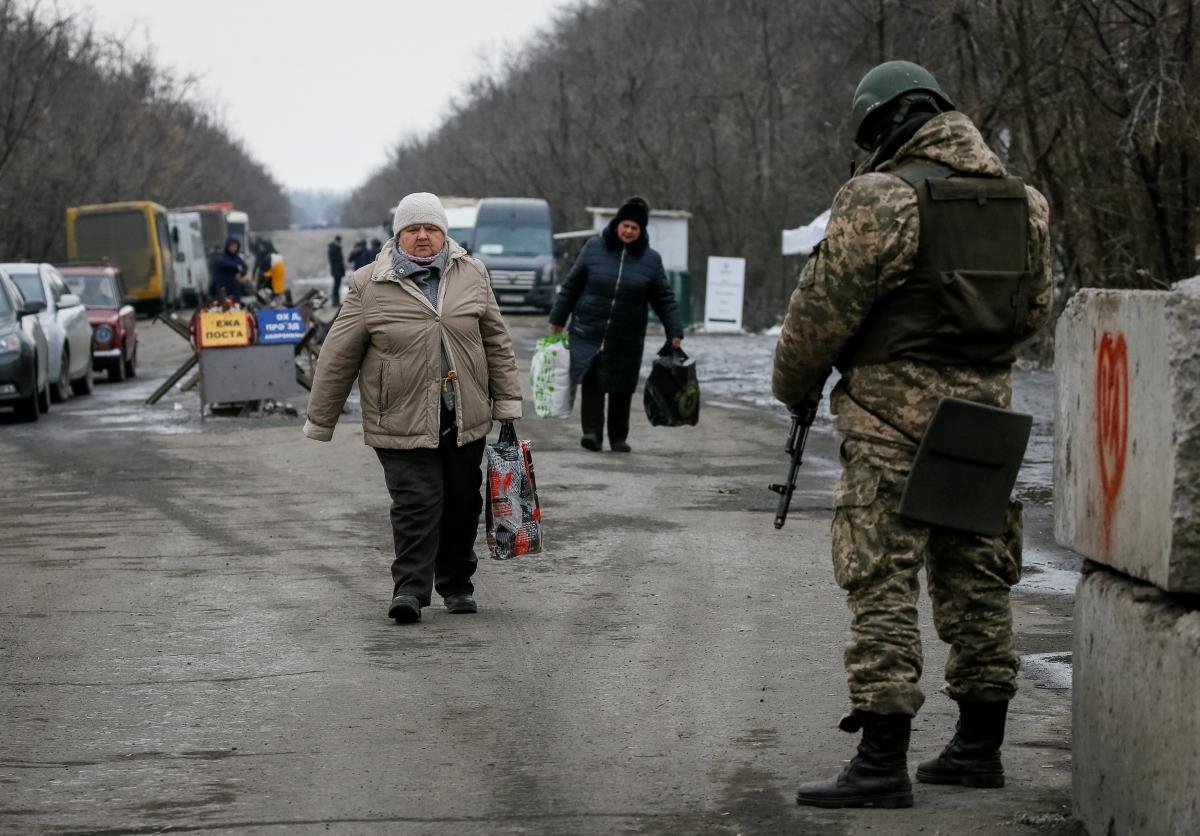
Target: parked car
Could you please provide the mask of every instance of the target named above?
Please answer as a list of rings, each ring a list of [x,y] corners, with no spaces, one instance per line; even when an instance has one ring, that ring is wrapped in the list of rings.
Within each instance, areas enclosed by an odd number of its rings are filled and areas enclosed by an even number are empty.
[[[543,199],[487,197],[478,202],[470,249],[485,265],[489,273],[494,294],[500,306],[533,306],[548,312],[552,306],[556,284],[550,206]]]
[[[138,341],[134,306],[137,300],[127,293],[117,267],[108,265],[82,266],[63,266],[60,271],[68,287],[85,304],[92,332],[92,352],[94,369],[107,371],[109,381],[118,382],[136,375]]]
[[[41,303],[25,301],[7,273],[0,269],[0,406],[13,406],[19,419],[33,421],[50,408],[50,382],[47,341],[37,316],[42,308]]]
[[[92,335],[86,309],[79,298],[69,292],[59,271],[49,263],[10,263],[0,265],[8,274],[26,302],[42,302],[46,306],[37,316],[46,336],[49,352],[48,363],[51,382],[51,398],[58,403],[67,399],[73,394],[90,394],[93,390],[93,362],[91,350]]]

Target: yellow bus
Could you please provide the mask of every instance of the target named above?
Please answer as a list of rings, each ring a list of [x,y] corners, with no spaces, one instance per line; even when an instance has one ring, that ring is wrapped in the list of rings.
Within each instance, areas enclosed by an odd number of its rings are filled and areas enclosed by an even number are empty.
[[[124,202],[73,207],[66,209],[66,229],[68,258],[72,261],[92,261],[106,259],[119,266],[127,291],[139,300],[139,306],[149,312],[157,312],[176,305],[179,292],[175,277],[167,210],[160,205],[147,201]]]

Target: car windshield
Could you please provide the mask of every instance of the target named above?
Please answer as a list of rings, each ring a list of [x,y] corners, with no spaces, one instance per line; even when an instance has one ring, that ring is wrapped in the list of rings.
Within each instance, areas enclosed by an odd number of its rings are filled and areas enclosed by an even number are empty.
[[[107,274],[100,273],[96,274],[79,274],[65,275],[64,278],[72,293],[78,296],[85,305],[96,307],[117,307],[120,303],[112,278]]]
[[[27,302],[39,302],[48,303],[43,282],[36,272],[20,272],[10,269],[10,276]]]
[[[474,233],[474,249],[481,254],[492,255],[530,256],[547,255],[552,254],[552,240],[549,228],[545,226],[525,225],[515,226],[477,226]]]
[[[14,313],[8,294],[2,286],[0,286],[0,320],[10,320]]]

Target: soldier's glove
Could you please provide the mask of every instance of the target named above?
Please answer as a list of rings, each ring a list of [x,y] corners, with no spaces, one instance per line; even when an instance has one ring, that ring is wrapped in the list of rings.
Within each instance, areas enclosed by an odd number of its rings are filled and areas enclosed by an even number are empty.
[[[815,420],[816,412],[822,398],[825,382],[828,376],[827,374],[811,389],[799,403],[790,407],[790,412],[805,424],[811,424]]]

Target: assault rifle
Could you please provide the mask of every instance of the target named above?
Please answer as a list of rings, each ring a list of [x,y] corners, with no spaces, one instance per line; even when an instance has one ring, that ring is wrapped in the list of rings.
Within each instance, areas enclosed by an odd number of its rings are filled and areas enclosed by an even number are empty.
[[[768,486],[770,490],[780,495],[774,525],[775,529],[782,529],[786,521],[803,455],[809,430],[815,419],[821,389],[818,388],[816,397],[803,405],[798,412],[792,412],[791,425],[787,440],[786,451],[790,457],[790,465],[787,480],[784,484],[773,483]]]

